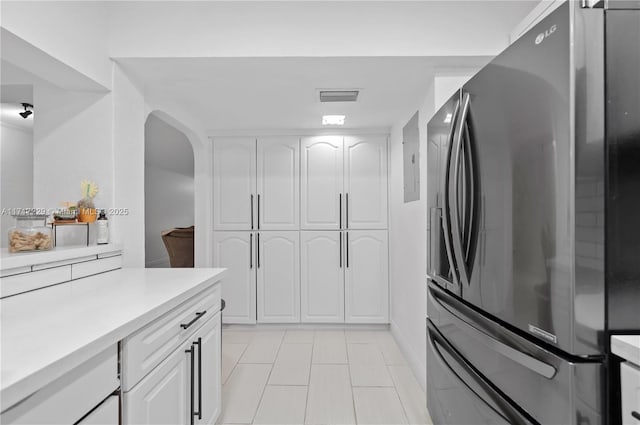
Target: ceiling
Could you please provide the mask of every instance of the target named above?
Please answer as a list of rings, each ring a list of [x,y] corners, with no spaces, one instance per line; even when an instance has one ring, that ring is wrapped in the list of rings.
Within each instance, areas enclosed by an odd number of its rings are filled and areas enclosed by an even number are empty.
[[[446,58],[386,57],[345,57],[315,58],[177,58],[157,59],[151,58],[119,59],[122,67],[143,85],[147,96],[153,99],[175,101],[196,119],[203,123],[203,127],[213,133],[223,130],[254,130],[311,129],[320,128],[323,114],[346,114],[345,128],[372,128],[389,127],[410,114],[422,103],[437,67],[477,68],[489,61],[488,57]],[[362,90],[356,103],[320,103],[318,89],[334,89],[346,88]]]

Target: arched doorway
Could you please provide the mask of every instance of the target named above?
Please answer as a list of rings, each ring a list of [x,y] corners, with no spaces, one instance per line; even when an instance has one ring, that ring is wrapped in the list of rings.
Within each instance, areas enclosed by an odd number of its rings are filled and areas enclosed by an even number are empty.
[[[195,224],[195,216],[194,151],[191,143],[185,134],[164,120],[160,114],[151,113],[145,123],[145,267],[149,268],[170,267],[170,256],[163,240],[163,232],[171,250],[174,262],[183,266],[189,263],[188,258],[193,262],[193,232],[189,243],[189,230],[181,230],[167,235],[167,231],[179,228],[189,228]]]

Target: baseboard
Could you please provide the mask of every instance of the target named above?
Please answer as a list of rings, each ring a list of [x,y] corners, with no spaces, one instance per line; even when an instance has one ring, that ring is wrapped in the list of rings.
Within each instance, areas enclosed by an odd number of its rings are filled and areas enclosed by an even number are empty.
[[[427,375],[426,365],[415,351],[411,347],[406,336],[396,324],[392,320],[390,326],[392,335],[393,335],[400,349],[404,355],[409,365],[413,372],[416,379],[426,393],[426,373]],[[425,336],[426,334],[426,326],[425,328]]]
[[[361,330],[359,331],[370,330],[376,331],[385,330],[389,330],[389,324],[342,324],[320,323],[295,323],[285,324],[277,323],[272,324],[268,323],[246,324],[224,323],[224,313],[223,311],[223,329],[228,330],[310,330]]]

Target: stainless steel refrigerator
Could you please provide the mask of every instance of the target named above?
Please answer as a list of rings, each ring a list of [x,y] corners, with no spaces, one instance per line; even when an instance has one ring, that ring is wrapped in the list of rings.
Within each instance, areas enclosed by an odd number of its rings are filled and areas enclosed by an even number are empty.
[[[600,8],[583,8],[578,1],[563,4],[484,67],[437,112],[428,124],[428,223],[427,398],[434,424],[498,424],[502,423],[591,424],[616,423],[616,362],[609,354],[610,333],[639,333],[640,329],[640,2],[609,2]]]

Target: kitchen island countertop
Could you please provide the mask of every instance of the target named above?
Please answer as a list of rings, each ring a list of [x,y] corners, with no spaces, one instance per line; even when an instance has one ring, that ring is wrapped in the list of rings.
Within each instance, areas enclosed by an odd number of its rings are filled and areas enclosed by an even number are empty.
[[[611,351],[616,355],[640,367],[640,335],[613,335],[611,338]]]
[[[0,300],[1,328],[0,396],[3,411],[76,367],[205,289],[219,283],[226,269],[120,269]]]

